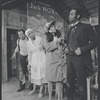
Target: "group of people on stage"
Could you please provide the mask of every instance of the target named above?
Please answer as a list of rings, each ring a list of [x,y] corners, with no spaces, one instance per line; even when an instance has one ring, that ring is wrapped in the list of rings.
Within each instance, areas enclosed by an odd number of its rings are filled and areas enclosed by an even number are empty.
[[[40,98],[44,95],[42,91],[45,84],[45,82],[48,86],[49,100],[53,100],[52,99],[53,84],[55,84],[57,96],[58,100],[61,100],[63,97],[63,83],[66,83],[67,88],[66,97],[67,95],[67,100],[73,100],[74,98],[75,83],[75,79],[77,79],[79,92],[80,93],[79,100],[87,100],[87,91],[86,80],[87,76],[92,75],[93,73],[93,69],[91,55],[91,50],[95,48],[97,43],[97,38],[92,26],[85,24],[84,24],[79,21],[81,17],[82,13],[80,9],[74,8],[70,10],[69,19],[69,29],[67,33],[66,32],[65,37],[63,40],[61,32],[57,29],[56,28],[56,21],[47,22],[45,26],[44,25],[45,30],[44,34],[36,33],[31,29],[27,29],[25,32],[23,29],[18,30],[18,34],[19,38],[17,41],[17,46],[13,55],[11,59],[15,58],[17,53],[19,52],[20,58],[20,69],[21,67],[20,76],[20,89],[18,89],[18,92],[23,90],[24,88],[25,90],[25,84],[27,80],[30,80],[31,84],[33,84],[33,89],[29,94],[29,95],[35,93],[37,85],[39,85],[40,86],[38,98]]]

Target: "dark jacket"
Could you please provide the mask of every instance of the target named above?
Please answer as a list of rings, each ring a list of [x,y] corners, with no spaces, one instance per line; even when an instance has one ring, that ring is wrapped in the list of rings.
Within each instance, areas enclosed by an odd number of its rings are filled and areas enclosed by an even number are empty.
[[[84,63],[84,65],[88,66],[86,68],[91,71],[92,71],[92,66],[91,68],[92,64],[91,51],[91,50],[95,48],[97,44],[97,39],[96,34],[91,25],[85,24],[79,22],[76,26],[75,35],[73,39],[73,42],[77,41],[78,45],[79,48],[80,46],[81,52],[82,54],[78,57],[81,57]],[[69,34],[70,33],[66,34],[66,44],[68,42]]]

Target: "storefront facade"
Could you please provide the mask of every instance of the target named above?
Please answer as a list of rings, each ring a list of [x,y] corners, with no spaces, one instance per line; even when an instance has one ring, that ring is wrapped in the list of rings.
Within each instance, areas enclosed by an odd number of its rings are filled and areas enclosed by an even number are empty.
[[[65,26],[65,22],[63,20],[49,5],[41,3],[36,2],[32,2],[24,5],[25,10],[17,8],[9,10],[3,10],[2,13],[2,78],[3,82],[4,82],[8,81],[11,77],[16,76],[17,76],[18,72],[17,71],[19,64],[18,59],[12,60],[10,59],[13,53],[16,46],[16,42],[18,38],[17,34],[17,30],[19,29],[23,29],[26,30],[27,28],[31,28],[36,32],[41,32],[42,35],[44,31],[44,25],[48,22],[54,20],[56,20],[56,23],[57,27],[61,32],[64,37]]]
[[[12,76],[16,76],[17,72],[17,69],[19,65],[18,62],[18,60],[10,60],[11,57],[13,53],[16,46],[16,41],[18,37],[17,34],[17,30],[23,28],[25,30],[29,28],[31,28],[36,32],[40,32],[42,35],[44,32],[44,27],[45,23],[50,22],[48,21],[56,20],[56,25],[58,30],[59,29],[61,31],[63,38],[66,33],[67,25],[67,24],[61,16],[49,5],[44,3],[34,1],[25,4],[21,6],[23,7],[19,7],[9,10],[3,10],[2,13],[2,80],[5,82],[11,78]],[[98,15],[95,11],[96,14],[94,14],[90,16],[90,20],[86,18],[85,20],[84,17],[81,21],[84,23],[90,24],[94,26],[94,25],[98,25]]]
[[[2,77],[3,81],[7,81],[9,77],[12,77],[10,76],[14,75],[14,68],[16,68],[16,66],[13,61],[10,60],[11,56],[14,51],[16,45],[17,35],[16,33],[18,29],[23,28],[25,29],[27,26],[26,14],[24,13],[19,12],[19,10],[17,9],[13,9],[15,10],[3,10],[2,13]]]

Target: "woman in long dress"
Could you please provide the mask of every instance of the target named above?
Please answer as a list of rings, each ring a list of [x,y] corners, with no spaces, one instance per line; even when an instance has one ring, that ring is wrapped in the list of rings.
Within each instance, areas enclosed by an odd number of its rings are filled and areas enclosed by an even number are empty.
[[[62,82],[64,78],[63,71],[62,57],[62,53],[60,51],[60,45],[59,45],[61,41],[61,38],[54,39],[53,33],[57,32],[55,27],[54,22],[50,22],[52,23],[48,23],[47,28],[48,32],[46,33],[46,37],[44,39],[44,47],[46,51],[46,73],[45,73],[47,81],[48,81],[48,85],[49,99],[50,100],[52,99],[52,93],[53,83],[57,84],[56,85],[56,88],[58,96],[58,100],[61,100],[62,86]]]
[[[29,54],[28,58],[30,58],[28,60],[31,67],[31,83],[33,83],[33,90],[28,94],[30,94],[34,93],[36,89],[36,85],[39,85],[40,86],[40,90],[39,93],[38,98],[41,98],[43,94],[42,95],[43,84],[46,83],[45,76],[45,60],[46,58],[44,50],[42,46],[41,39],[41,37],[35,35],[32,29],[28,29],[26,32],[28,36],[30,39],[30,40],[28,45],[30,49],[29,50]]]

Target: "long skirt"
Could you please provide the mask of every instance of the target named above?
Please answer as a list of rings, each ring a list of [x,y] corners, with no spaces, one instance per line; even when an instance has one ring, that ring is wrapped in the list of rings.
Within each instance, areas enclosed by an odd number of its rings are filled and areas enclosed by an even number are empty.
[[[31,83],[33,83],[37,85],[40,85],[44,83],[48,83],[47,82],[45,78],[45,63],[46,59],[45,52],[41,51],[37,51],[39,52],[34,52],[32,55],[31,68]]]

